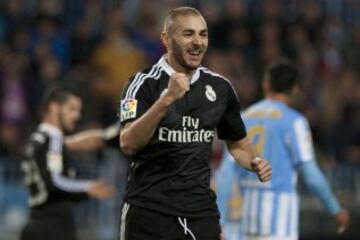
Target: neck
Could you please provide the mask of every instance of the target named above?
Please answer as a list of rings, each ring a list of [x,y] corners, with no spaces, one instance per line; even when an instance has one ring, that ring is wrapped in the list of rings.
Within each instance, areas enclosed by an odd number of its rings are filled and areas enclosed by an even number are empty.
[[[287,105],[291,104],[290,103],[290,99],[288,95],[279,93],[267,93],[266,95],[266,99],[268,99],[278,101],[283,103]]]
[[[176,71],[174,72],[183,73],[189,77],[190,78],[192,77],[196,70],[197,69],[191,70],[193,69],[186,69],[178,63],[172,54],[167,54],[166,53],[165,58],[169,65],[170,66]]]
[[[53,116],[45,116],[43,120],[43,122],[51,125],[57,128],[62,132],[63,130],[60,123],[59,119],[58,119]]]

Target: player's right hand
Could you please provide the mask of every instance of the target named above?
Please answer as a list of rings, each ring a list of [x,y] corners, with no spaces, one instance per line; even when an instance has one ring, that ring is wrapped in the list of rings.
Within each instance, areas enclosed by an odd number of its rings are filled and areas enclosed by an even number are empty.
[[[116,192],[116,189],[112,186],[111,186],[100,180],[94,180],[96,181],[91,181],[90,186],[88,192],[89,196],[99,199],[104,199],[112,197]]]
[[[183,73],[175,73],[170,76],[170,77],[168,85],[168,88],[165,94],[163,95],[165,95],[172,98],[173,101],[177,100],[181,98],[185,95],[186,92],[190,90],[190,80],[188,76],[187,76]]]
[[[338,225],[337,232],[338,234],[342,234],[349,226],[350,222],[350,217],[349,213],[346,209],[342,209],[340,212],[335,215],[335,219]]]
[[[251,162],[251,166],[253,170],[257,175],[260,181],[263,182],[269,181],[272,177],[272,168],[268,160],[263,159],[259,157],[255,157]]]

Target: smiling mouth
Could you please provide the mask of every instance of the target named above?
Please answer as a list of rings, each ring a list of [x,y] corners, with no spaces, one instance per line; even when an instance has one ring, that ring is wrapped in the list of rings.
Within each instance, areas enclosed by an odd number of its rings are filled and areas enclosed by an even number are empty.
[[[199,49],[191,49],[186,52],[192,57],[199,57],[201,55],[202,51]]]

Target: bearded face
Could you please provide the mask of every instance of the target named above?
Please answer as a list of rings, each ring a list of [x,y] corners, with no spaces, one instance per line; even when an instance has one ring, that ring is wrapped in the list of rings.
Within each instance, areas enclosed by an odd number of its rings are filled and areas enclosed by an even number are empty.
[[[190,71],[194,70],[199,67],[205,54],[207,50],[208,44],[208,32],[205,20],[200,16],[194,16],[190,15],[188,16],[178,16],[173,26],[174,30],[169,37],[168,51],[169,57],[175,60],[175,64],[181,68],[186,71]]]

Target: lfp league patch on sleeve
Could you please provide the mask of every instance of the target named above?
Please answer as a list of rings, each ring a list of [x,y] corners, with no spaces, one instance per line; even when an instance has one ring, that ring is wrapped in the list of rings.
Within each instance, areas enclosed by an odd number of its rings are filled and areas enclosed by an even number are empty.
[[[123,99],[125,100],[121,100],[120,107],[120,121],[122,122],[126,120],[131,119],[136,117],[137,105],[137,100],[135,99]]]

